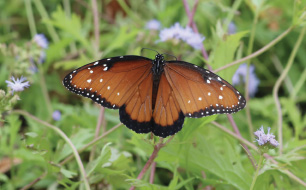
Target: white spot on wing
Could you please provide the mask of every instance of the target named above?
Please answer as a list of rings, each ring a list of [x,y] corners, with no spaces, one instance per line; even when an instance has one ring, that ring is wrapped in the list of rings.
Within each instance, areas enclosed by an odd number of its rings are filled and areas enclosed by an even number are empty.
[[[210,80],[207,79],[207,83],[210,83]]]
[[[100,79],[100,82],[104,81],[102,80],[104,79]]]
[[[90,70],[90,73],[93,73],[93,70]]]
[[[91,83],[91,79],[88,79],[87,82],[90,83]]]
[[[107,71],[108,67],[106,67],[102,70]]]
[[[108,86],[107,88],[109,91],[110,87],[110,86]]]
[[[208,96],[212,95],[210,94],[212,93],[208,92]]]
[[[108,64],[103,64],[104,67],[108,66],[106,65]]]
[[[219,95],[219,98],[220,100],[223,99],[223,96]]]
[[[117,95],[119,96],[120,94],[118,91]]]
[[[221,81],[221,78],[220,77],[216,78],[220,81]]]
[[[198,100],[201,101],[202,99],[202,97],[199,97]]]
[[[110,58],[107,59],[108,61],[112,59]]]
[[[95,65],[99,64],[98,63],[98,61],[93,64]]]
[[[220,90],[223,91],[223,87],[220,87]]]
[[[188,100],[188,104],[189,103],[192,101]]]

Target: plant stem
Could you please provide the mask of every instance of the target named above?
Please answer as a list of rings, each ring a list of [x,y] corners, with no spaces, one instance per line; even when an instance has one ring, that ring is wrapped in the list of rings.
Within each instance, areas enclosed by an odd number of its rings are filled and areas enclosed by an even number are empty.
[[[34,4],[35,4],[40,14],[43,19],[50,19],[49,16],[42,3],[41,0],[34,0]],[[47,23],[47,25],[46,23],[47,29],[53,41],[54,42],[58,42],[60,40],[55,29],[54,28],[51,24]]]
[[[293,63],[295,57],[303,39],[305,35],[306,27],[306,26],[304,26],[298,38],[292,51],[287,64],[283,72],[277,81],[273,89],[273,96],[276,106],[278,114],[278,133],[279,151],[280,156],[282,153],[283,148],[282,125],[282,114],[281,107],[278,96],[278,91],[282,82],[288,73]]]
[[[237,135],[241,137],[240,131],[239,130],[234,120],[232,115],[227,115],[228,118],[231,124],[234,131]],[[256,168],[253,156],[252,155],[247,146],[243,143],[241,143],[242,147],[243,147],[247,154],[249,159],[250,159],[252,166],[253,164],[254,169],[256,169]]]
[[[263,53],[273,46],[285,37],[294,27],[295,26],[292,26],[290,27],[280,35],[272,41],[262,48],[251,54],[245,57],[228,64],[213,71],[216,73],[222,70],[235,65],[246,61],[259,55]]]
[[[101,128],[104,118],[104,107],[101,107],[100,109],[100,113],[98,119],[96,127],[95,135],[94,139],[98,138],[100,133]],[[93,145],[93,146],[90,153],[89,160],[92,161],[94,159],[95,155],[95,153],[96,145]]]
[[[111,129],[104,133],[100,136],[89,143],[83,146],[82,148],[78,149],[79,154],[80,153],[82,152],[91,146],[95,144],[101,140],[102,139],[109,134],[114,131],[122,125],[122,123],[120,123],[118,124]],[[66,163],[72,159],[73,157],[73,155],[68,156],[65,160],[64,160],[61,162],[59,163],[62,165]]]
[[[29,23],[30,33],[31,31],[31,36],[34,37],[37,32],[35,24],[35,22],[34,18],[31,4],[31,0],[25,0],[25,5],[26,9],[27,17]]]
[[[14,113],[16,113],[29,117],[38,122],[41,123],[54,131],[63,138],[65,142],[69,145],[72,150],[74,156],[76,160],[79,167],[80,172],[83,178],[84,184],[85,184],[85,188],[86,190],[90,190],[90,188],[86,173],[82,162],[77,150],[73,144],[63,131],[62,131],[57,127],[50,124],[44,121],[43,121],[36,117],[22,110],[15,110]]]
[[[139,174],[137,178],[139,180],[143,178],[141,177],[143,177],[145,173],[151,165],[156,157],[157,157],[159,151],[165,144],[162,143],[163,139],[164,138],[160,138],[160,142],[155,145],[154,148],[154,149],[149,159]],[[135,190],[135,186],[133,186],[129,189],[131,190]]]
[[[192,28],[195,33],[199,33],[196,25],[194,21],[193,22],[193,17],[198,4],[198,0],[196,0],[192,11],[191,13],[190,11],[187,0],[182,0],[183,2],[184,7],[187,15],[189,19],[188,25],[192,27]],[[202,42],[201,51],[203,56],[205,60],[208,60],[209,57],[203,43]],[[208,68],[208,69],[212,71],[212,67],[207,63],[206,65]]]
[[[155,171],[156,167],[156,162],[153,162],[152,164],[150,176],[150,184],[153,184],[154,180]]]
[[[50,97],[48,93],[48,89],[47,88],[45,79],[44,74],[43,68],[41,64],[38,64],[39,72],[38,71],[39,75],[39,79],[42,92],[43,96],[44,97],[46,106],[49,113],[48,116],[48,120],[50,119],[53,111],[51,102]]]
[[[251,54],[253,50],[253,46],[255,37],[256,28],[258,20],[259,13],[260,7],[256,9],[256,10],[253,22],[252,27],[251,33],[248,45],[247,55]],[[251,59],[250,58],[247,62],[247,69],[245,81],[245,96],[246,102],[248,102],[250,98],[249,91],[249,82],[250,76],[249,78],[250,73],[249,69],[250,67],[250,63]],[[254,131],[251,115],[250,108],[247,104],[246,109],[246,113],[249,130],[250,136],[253,140],[254,136]]]
[[[263,154],[261,154],[260,157],[256,171],[254,176],[253,179],[250,189],[251,190],[253,190],[256,180],[258,176],[259,170],[260,170],[264,155],[263,157]]]

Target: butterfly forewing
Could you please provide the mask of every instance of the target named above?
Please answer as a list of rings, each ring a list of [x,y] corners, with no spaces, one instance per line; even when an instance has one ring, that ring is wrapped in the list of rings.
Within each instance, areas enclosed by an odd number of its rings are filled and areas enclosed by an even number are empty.
[[[90,98],[94,101],[102,105],[102,106],[115,109],[120,107],[125,104],[128,99],[132,96],[136,89],[134,86],[138,86],[142,78],[150,72],[152,64],[152,60],[143,57],[137,56],[123,56],[119,57],[115,57],[101,60],[88,64],[73,71],[66,76],[63,81],[64,86],[69,90],[80,95]]]
[[[172,61],[168,62],[164,68],[167,79],[173,90],[181,108],[185,116],[192,117],[201,117],[215,114],[224,113],[232,113],[236,112],[245,107],[245,100],[243,96],[231,85],[223,79],[217,75],[209,71],[192,64],[180,61]]]

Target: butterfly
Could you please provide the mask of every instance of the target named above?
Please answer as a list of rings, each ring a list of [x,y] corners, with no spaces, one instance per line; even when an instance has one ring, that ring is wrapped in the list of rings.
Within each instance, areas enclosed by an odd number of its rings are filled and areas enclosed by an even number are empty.
[[[107,108],[115,109],[119,109],[120,121],[129,128],[137,133],[147,133],[151,132],[155,135],[161,137],[165,137],[173,135],[182,129],[185,117],[198,118],[218,114],[228,114],[237,112],[245,107],[246,101],[242,94],[230,84],[219,76],[210,71],[184,61],[165,61],[163,54],[158,53],[154,60],[140,56],[130,55],[114,57],[103,59],[90,63],[70,72],[63,80],[63,85],[69,90],[77,94],[91,99],[95,102]]]

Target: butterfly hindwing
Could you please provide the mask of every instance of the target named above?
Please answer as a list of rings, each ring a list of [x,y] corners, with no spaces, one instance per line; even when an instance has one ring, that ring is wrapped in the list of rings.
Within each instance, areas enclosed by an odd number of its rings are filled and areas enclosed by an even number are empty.
[[[140,81],[142,81],[136,86],[134,86],[135,89],[126,103],[120,108],[119,113],[120,117],[120,121],[124,124],[129,128],[138,133],[146,133],[151,132],[152,128],[152,98],[153,80],[153,76],[151,71],[148,71],[145,75]]]
[[[172,135],[180,131],[184,122],[184,115],[181,110],[179,104],[169,83],[164,73],[160,76],[160,80],[156,98],[155,106],[153,114],[153,126],[152,131],[155,135],[163,137],[168,137],[166,136]]]

